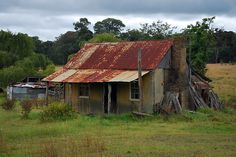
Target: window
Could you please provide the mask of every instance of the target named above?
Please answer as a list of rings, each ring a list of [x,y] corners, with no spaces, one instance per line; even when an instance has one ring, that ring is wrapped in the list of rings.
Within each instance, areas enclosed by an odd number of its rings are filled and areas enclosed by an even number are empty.
[[[13,93],[24,94],[28,93],[27,92],[27,88],[15,87],[13,87]]]
[[[130,98],[133,99],[138,100],[139,98],[139,87],[138,80],[133,80],[135,81],[130,82]]]
[[[80,97],[88,98],[89,96],[89,85],[87,84],[79,84],[79,89],[78,87],[79,93],[78,92],[79,96]]]

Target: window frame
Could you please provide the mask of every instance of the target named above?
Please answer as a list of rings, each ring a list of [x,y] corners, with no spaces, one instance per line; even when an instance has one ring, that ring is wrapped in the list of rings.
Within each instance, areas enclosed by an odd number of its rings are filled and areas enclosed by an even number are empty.
[[[129,97],[131,101],[140,101],[140,97],[139,88],[138,80],[137,79],[130,82],[129,83]],[[133,96],[132,91],[133,91],[132,88],[132,83],[135,83],[133,82],[137,82],[138,98],[132,98],[132,94]]]
[[[78,86],[78,98],[89,98],[90,94],[90,87],[88,83],[79,83]],[[80,95],[81,93],[80,94],[81,89],[87,89],[87,91],[83,92],[88,94],[86,95]]]

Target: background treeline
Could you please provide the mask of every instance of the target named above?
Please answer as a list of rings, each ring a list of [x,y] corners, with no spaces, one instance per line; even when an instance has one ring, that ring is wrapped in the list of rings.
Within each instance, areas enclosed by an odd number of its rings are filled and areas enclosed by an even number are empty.
[[[191,24],[185,27],[187,28],[177,32],[176,29],[177,27],[171,25],[165,22],[159,20],[152,23],[151,24],[147,23],[140,24],[140,27],[136,29],[125,29],[126,27],[124,23],[120,20],[112,18],[108,18],[101,21],[96,22],[93,27],[93,31],[89,30],[89,27],[91,24],[87,18],[82,18],[78,21],[73,24],[75,31],[69,31],[57,37],[55,41],[48,41],[44,42],[39,40],[38,37],[34,37],[35,49],[35,53],[42,53],[46,55],[54,64],[61,65],[65,64],[68,60],[68,56],[75,53],[82,47],[85,42],[104,42],[127,41],[147,40],[164,39],[169,38],[175,36],[185,36],[192,41],[188,45],[191,50],[191,56],[193,63],[191,64],[197,67],[195,68],[201,72],[205,72],[205,63],[216,63],[223,62],[227,63],[236,61],[236,33],[231,31],[225,31],[222,29],[212,27],[215,17],[201,19],[203,21],[198,21],[194,24]],[[200,64],[200,69],[198,68]]]
[[[34,50],[35,50],[34,43],[33,39],[26,34],[19,33],[17,34],[13,34],[10,32],[0,31],[0,87],[5,87],[9,84],[19,81],[30,75],[33,76],[46,76],[52,72],[53,72],[55,67],[54,66],[50,60],[44,55],[39,53],[35,53]]]
[[[146,23],[140,24],[139,28],[133,29],[125,29],[126,27],[124,23],[119,19],[109,18],[96,22],[92,30],[88,29],[91,24],[87,18],[81,18],[78,22],[73,23],[74,31],[69,31],[57,37],[55,41],[42,41],[37,37],[30,37],[26,34],[18,33],[17,35],[10,32],[2,31],[0,33],[0,86],[5,86],[12,82],[18,81],[28,75],[36,75],[45,76],[54,70],[53,64],[59,65],[63,65],[87,42],[108,42],[127,41],[148,40],[165,39],[177,36],[185,36],[190,42],[186,43],[187,49],[191,59],[191,65],[198,71],[204,74],[206,70],[206,63],[216,63],[223,62],[227,63],[232,62],[236,62],[236,33],[231,31],[227,31],[213,27],[215,17],[205,18],[200,21],[198,21],[194,24],[190,24],[180,31],[177,31],[175,26],[172,26],[165,22],[158,20],[151,23]]]

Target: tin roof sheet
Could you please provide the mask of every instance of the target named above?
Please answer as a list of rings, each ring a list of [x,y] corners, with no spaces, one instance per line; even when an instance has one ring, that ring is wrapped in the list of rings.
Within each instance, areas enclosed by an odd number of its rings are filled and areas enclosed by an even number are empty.
[[[152,70],[156,68],[167,53],[173,43],[172,40],[156,40],[154,41],[143,41],[127,42],[109,43],[87,44],[68,62],[65,66],[66,68],[79,69],[112,69],[133,70],[137,70],[137,54],[139,47],[142,52],[142,70]]]
[[[53,76],[47,77],[42,81],[60,82],[77,83],[100,82],[129,82],[134,80],[138,78],[138,71],[125,70],[121,70],[99,69],[81,69],[73,70],[69,69],[65,70],[65,69],[61,71],[65,71],[62,73],[57,73]],[[148,73],[150,71],[142,71],[142,76]]]

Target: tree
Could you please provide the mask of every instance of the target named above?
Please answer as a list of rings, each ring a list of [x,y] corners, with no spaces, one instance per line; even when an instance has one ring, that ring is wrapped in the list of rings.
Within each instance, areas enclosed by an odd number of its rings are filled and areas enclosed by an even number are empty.
[[[69,31],[64,34],[61,34],[54,43],[53,46],[52,51],[53,53],[51,57],[52,61],[56,64],[62,65],[66,64],[68,56],[71,54],[76,53],[80,48],[78,38],[78,34],[77,32]]]
[[[5,87],[10,84],[21,80],[30,75],[42,75],[38,72],[41,71],[45,71],[47,66],[53,63],[44,55],[42,54],[34,53],[34,44],[37,44],[39,50],[40,45],[42,42],[36,37],[30,37],[26,34],[18,33],[19,34],[14,34],[10,32],[0,31],[0,83],[0,87]]]
[[[163,22],[159,20],[156,22],[154,22],[151,24],[146,23],[142,24],[141,25],[140,31],[143,33],[145,39],[162,39],[170,37],[173,33],[174,29],[176,29],[176,27],[172,27],[171,25],[167,23],[163,23]]]
[[[0,64],[0,68],[7,67],[13,64],[18,60],[30,55],[33,53],[34,45],[34,44],[31,37],[30,38],[27,34],[17,33],[19,34],[14,34],[9,31],[8,32],[1,30],[0,33],[0,54],[1,58],[0,59],[1,63]]]
[[[209,59],[211,55],[212,57],[215,46],[215,36],[214,38],[215,29],[211,26],[214,21],[215,17],[210,17],[212,18],[203,18],[201,22],[197,21],[195,25],[188,25],[184,32],[183,32],[186,37],[190,40],[191,44],[190,43],[191,55],[191,67],[192,65],[194,69],[203,74],[205,74],[206,70],[206,64],[209,60]],[[189,52],[188,55],[190,55]]]
[[[101,34],[97,34],[90,40],[88,41],[91,43],[96,43],[111,42],[118,42],[121,40],[117,38],[114,34],[110,33],[103,33]]]
[[[79,18],[81,19],[77,22],[73,23],[74,27],[75,30],[78,31],[83,30],[87,30],[89,25],[92,23],[90,22],[89,22],[87,18]]]
[[[231,31],[225,31],[221,29],[220,30],[216,30],[215,34],[214,34],[216,38],[216,47],[215,52],[213,56],[211,56],[210,61],[210,62],[214,63],[223,62],[229,63],[227,62],[236,62],[236,33],[235,33]]]
[[[128,29],[126,32],[122,33],[121,33],[120,37],[122,40],[135,41],[141,40],[145,40],[145,34],[139,30],[137,29],[131,29],[133,30]]]
[[[121,33],[120,38],[121,36],[121,39],[130,41],[145,40],[150,40],[163,39],[168,38],[172,36],[173,36],[173,32],[176,27],[172,27],[171,25],[167,23],[163,23],[163,22],[159,20],[156,22],[154,22],[150,24],[147,23],[141,24],[141,28],[137,29],[129,29],[125,32]]]
[[[91,32],[88,27],[91,23],[92,22],[89,22],[87,18],[79,18],[81,19],[77,22],[73,23],[75,31],[76,30],[78,34],[78,40],[79,44],[80,44],[91,39],[93,36],[92,30]]]
[[[20,81],[26,77],[30,75],[36,75],[40,76],[41,73],[38,71],[42,70],[46,70],[47,66],[51,64],[51,61],[47,59],[44,55],[40,54],[31,54],[33,55],[23,58],[25,59],[19,60],[15,63],[15,64],[5,68],[0,69],[0,87],[5,87],[10,84],[15,82]]]
[[[101,21],[97,21],[99,22],[95,23],[94,28],[94,30],[96,34],[107,33],[112,33],[116,35],[119,35],[122,30],[125,26],[122,21],[117,19],[112,18],[108,18]]]

